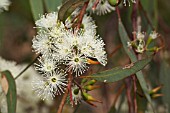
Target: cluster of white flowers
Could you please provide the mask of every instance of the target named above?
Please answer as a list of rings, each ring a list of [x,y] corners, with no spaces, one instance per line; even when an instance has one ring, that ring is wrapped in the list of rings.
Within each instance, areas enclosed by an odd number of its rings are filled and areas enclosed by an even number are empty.
[[[134,47],[136,52],[138,53],[142,53],[146,50],[148,46],[151,42],[153,40],[157,38],[158,37],[158,33],[155,32],[157,31],[153,31],[149,34],[147,42],[145,42],[145,35],[146,37],[145,33],[139,32],[134,32],[134,34],[135,34],[137,39],[134,40],[130,42],[127,42],[127,46],[130,47]]]
[[[88,64],[101,64],[105,66],[107,63],[107,58],[106,53],[104,49],[104,43],[101,37],[96,34],[96,26],[94,22],[90,16],[84,15],[80,29],[72,28],[72,27],[76,21],[78,20],[74,18],[79,14],[79,10],[77,9],[66,19],[65,24],[57,20],[58,18],[58,13],[56,12],[43,15],[40,19],[35,22],[36,25],[39,30],[37,34],[32,41],[33,43],[32,47],[36,53],[41,54],[41,57],[38,59],[39,63],[35,65],[35,69],[39,71],[43,76],[43,80],[37,80],[33,81],[33,89],[37,92],[40,97],[44,99],[49,97],[53,97],[56,95],[63,93],[67,85],[66,72],[72,72],[73,76],[77,77],[84,73],[88,68]],[[60,70],[64,68],[64,71]]]
[[[145,39],[144,41],[145,36],[144,33],[138,32],[137,31],[136,36],[137,37],[136,44],[137,48],[136,49],[135,48],[136,52],[141,53],[143,53],[145,49]]]
[[[149,38],[154,39],[155,39],[159,36],[157,32],[155,31],[153,31],[149,36]]]
[[[0,12],[3,12],[3,10],[6,10],[7,12],[9,5],[12,3],[8,0],[0,0]]]
[[[31,112],[33,113],[37,113],[40,108],[39,108],[38,104],[41,100],[35,96],[34,95],[34,91],[32,90],[32,86],[29,84],[36,79],[35,78],[36,75],[36,78],[41,79],[41,78],[38,73],[37,73],[33,67],[31,67],[23,73],[23,75],[16,79],[17,98],[17,113],[24,113],[29,109],[31,108]],[[5,59],[0,56],[0,71],[2,71],[9,70],[15,79],[15,77],[29,64],[21,64],[23,65],[18,64],[14,61],[5,60]],[[2,92],[2,88],[0,84],[0,104],[1,112],[3,113],[7,113],[7,108],[6,95]],[[46,105],[51,105],[53,101],[47,100],[43,103]]]

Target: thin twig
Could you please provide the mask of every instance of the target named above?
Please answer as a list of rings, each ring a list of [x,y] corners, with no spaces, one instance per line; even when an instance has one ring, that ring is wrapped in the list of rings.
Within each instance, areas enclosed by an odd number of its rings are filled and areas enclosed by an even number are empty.
[[[117,51],[118,50],[122,47],[122,44],[119,45],[115,47],[117,48],[113,48],[115,49],[110,53],[112,54],[109,54],[108,58],[109,56],[109,58],[113,56]]]
[[[132,76],[133,82],[133,87],[134,85],[133,89],[134,88],[133,92],[134,90],[134,101],[133,99],[134,103],[134,112],[137,113],[137,101],[136,96],[137,90],[136,79],[136,75],[134,75]]]
[[[137,16],[138,4],[138,0],[136,0],[136,2],[133,6],[132,13],[131,17],[133,26],[133,32],[136,32],[137,32]],[[137,39],[136,38],[136,34],[134,33],[133,36],[133,40]]]
[[[129,113],[134,113],[133,110],[133,104],[131,96],[131,77],[129,77],[125,79],[126,87],[126,92],[127,98],[129,109]]]
[[[133,6],[133,9],[131,17],[132,18],[133,30],[135,32],[137,32],[137,26],[138,28],[137,23],[137,15],[138,17],[137,13],[138,9],[139,0],[136,0],[136,2]],[[134,93],[133,100],[133,105],[134,105],[133,109],[134,113],[137,113],[137,102],[136,95],[137,91],[136,80],[136,75],[132,75],[133,83],[133,95]],[[137,38],[135,33],[133,33],[133,40],[137,40],[135,39]]]
[[[92,11],[93,9],[94,11],[99,3],[99,0],[96,0],[93,5],[92,7]]]
[[[116,10],[119,22],[121,19],[120,12],[118,7],[117,5]]]
[[[116,95],[113,103],[112,106],[115,106],[118,99],[118,98],[122,92],[125,87],[124,83],[122,86],[121,84],[121,86],[117,92],[117,94]]]
[[[15,78],[15,80],[19,77],[32,65],[37,59],[40,55],[38,55],[33,61],[20,72]]]
[[[69,90],[71,93],[70,88],[71,88],[72,80],[72,76],[71,72],[69,72],[68,85],[66,91],[63,96],[61,102],[59,106],[59,108],[57,112],[58,113],[62,113],[63,108],[66,100],[69,93]]]
[[[79,19],[77,27],[79,30],[82,23],[83,18],[86,11],[86,9],[88,5],[89,1],[88,1],[86,2],[85,2],[83,7],[79,15]]]

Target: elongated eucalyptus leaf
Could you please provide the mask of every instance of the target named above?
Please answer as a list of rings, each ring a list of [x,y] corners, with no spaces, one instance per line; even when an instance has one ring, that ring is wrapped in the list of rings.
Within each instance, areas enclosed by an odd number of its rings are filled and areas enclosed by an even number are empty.
[[[16,113],[16,104],[17,100],[16,87],[15,80],[9,71],[3,71],[2,74],[2,76],[5,76],[8,82],[8,89],[6,97],[7,97],[8,112],[9,113]]]
[[[57,11],[57,8],[60,4],[61,6],[62,0],[44,0],[45,6],[48,12],[52,12]]]
[[[127,46],[127,42],[131,41],[130,40],[128,35],[120,19],[119,21],[119,33],[121,41],[123,45],[125,51],[129,57],[131,61],[132,62],[136,62],[137,60],[137,58],[133,50],[128,48]],[[137,78],[144,93],[149,103],[152,105],[151,97],[150,96],[148,92],[149,92],[147,86],[147,84],[144,78],[142,71],[140,71],[136,73]]]
[[[104,71],[94,74],[92,76],[88,76],[86,77],[90,77],[102,82],[115,82],[123,79],[131,75],[136,73],[137,72],[142,69],[151,61],[152,57],[148,58],[147,58],[136,62],[125,66],[123,67],[116,67],[110,70]]]
[[[31,8],[31,9],[33,16],[34,20],[37,21],[35,20],[39,19],[40,15],[42,15],[44,12],[43,5],[43,1],[41,0],[29,0]]]
[[[88,0],[68,0],[67,2],[66,0],[60,9],[58,15],[58,19],[62,21],[64,21],[76,8],[83,5],[85,1],[86,2]]]

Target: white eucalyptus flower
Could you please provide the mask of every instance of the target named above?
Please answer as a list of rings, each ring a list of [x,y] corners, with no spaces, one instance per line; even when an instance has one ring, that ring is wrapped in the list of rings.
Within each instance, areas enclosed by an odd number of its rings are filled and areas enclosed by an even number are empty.
[[[85,14],[82,20],[81,28],[83,29],[84,34],[95,35],[96,34],[96,30],[97,26],[96,26],[94,21],[91,16],[88,16]],[[76,18],[80,12],[80,9],[78,8],[66,19],[65,24],[67,28],[71,28],[73,24],[73,18],[74,19],[75,19],[74,21],[75,22],[77,22],[77,18],[76,20],[75,17]]]
[[[69,38],[65,36],[65,37],[58,39],[59,40],[55,43],[55,47],[57,47],[57,52],[59,53],[55,53],[54,56],[59,58],[60,62],[61,60],[64,61],[62,60],[67,60],[70,55],[72,52],[73,45],[71,44],[73,44],[72,41],[73,38],[69,39]]]
[[[2,10],[6,10],[7,12],[9,5],[12,3],[8,0],[0,0],[0,13],[4,11]]]
[[[87,62],[87,58],[81,54],[77,53],[78,54],[74,53],[69,57],[69,58],[66,64],[68,66],[67,71],[69,71],[74,72],[76,76],[80,76],[82,74],[88,69]]]
[[[158,33],[155,32],[157,31],[153,31],[149,36],[150,37],[153,39],[156,39],[158,37]]]
[[[81,91],[78,86],[77,88],[77,86],[78,85],[74,85],[71,87],[72,95],[72,99],[75,105],[76,105],[81,102],[82,98]],[[73,104],[72,101],[71,104]]]
[[[134,33],[136,34],[137,39],[144,39],[145,36],[144,33],[138,32]]]
[[[47,76],[50,72],[51,73],[57,69],[58,69],[57,65],[57,61],[52,57],[48,56],[46,57],[42,57],[38,58],[39,64],[35,63],[35,70],[37,70],[41,73],[45,75],[47,74]]]
[[[65,78],[67,74],[63,73],[65,72],[54,71],[54,72],[45,77],[44,76],[42,80],[39,79],[35,79],[32,83],[33,89],[35,92],[35,93],[39,94],[37,95],[41,97],[40,98],[44,99],[42,100],[51,98],[53,99],[55,96],[56,95],[61,95],[61,93],[64,93],[65,89],[66,85],[67,87],[67,82],[66,78]]]
[[[43,30],[39,31],[37,35],[34,37],[32,41],[33,45],[32,46],[36,53],[41,53],[43,55],[47,55],[51,54],[54,49],[53,42],[54,44],[54,38],[49,36],[48,32],[47,32]]]
[[[54,12],[53,13],[49,13],[45,15],[42,15],[39,20],[38,20],[35,22],[36,26],[42,28],[40,27],[49,28],[55,27],[57,23],[58,13]]]
[[[108,1],[109,0],[99,0],[99,3],[98,3],[96,8],[94,10],[92,8],[95,2],[95,0],[90,0],[88,9],[93,10],[94,14],[95,13],[98,15],[104,15],[108,13],[110,13],[110,12],[115,10],[115,8],[110,5]]]
[[[135,47],[136,45],[135,51],[139,53],[143,53],[145,49],[145,42],[144,37],[145,39],[145,34],[141,32],[137,32],[135,33],[137,38],[135,41]]]
[[[17,65],[18,64],[14,61],[10,61],[6,60],[0,56],[0,71],[2,71],[9,70],[14,77],[16,77],[21,71],[21,67]]]
[[[51,28],[50,32],[49,30],[49,35],[52,37],[57,38],[55,39],[62,38],[63,38],[64,33],[65,35],[66,30],[64,24],[61,22],[57,22],[55,26]]]
[[[82,25],[84,30],[84,34],[89,35],[95,36],[96,34],[96,30],[97,26],[96,26],[94,21],[91,16],[84,15],[82,22]]]

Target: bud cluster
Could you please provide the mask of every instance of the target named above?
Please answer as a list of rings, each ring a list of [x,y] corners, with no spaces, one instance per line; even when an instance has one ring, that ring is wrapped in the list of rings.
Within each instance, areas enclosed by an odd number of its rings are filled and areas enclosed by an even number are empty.
[[[96,106],[91,102],[102,102],[96,99],[92,96],[89,94],[88,95],[88,91],[91,91],[100,87],[101,86],[95,85],[96,82],[97,81],[92,79],[92,80],[83,79],[81,83],[81,87],[80,84],[78,87],[76,84],[72,86],[71,91],[72,89],[72,99],[71,97],[70,101],[72,100],[71,104],[74,105],[76,105],[82,101],[82,100],[86,102],[91,105]]]
[[[146,42],[145,40],[146,36],[144,33],[138,32],[133,33],[136,35],[136,39],[130,42],[127,42],[127,46],[129,47],[133,47],[134,48],[136,52],[141,54],[146,51],[155,52],[157,52],[159,49],[160,48],[155,46],[153,47],[149,47],[152,41],[153,42],[158,36],[158,32],[157,34],[155,31],[151,32],[147,38]]]

